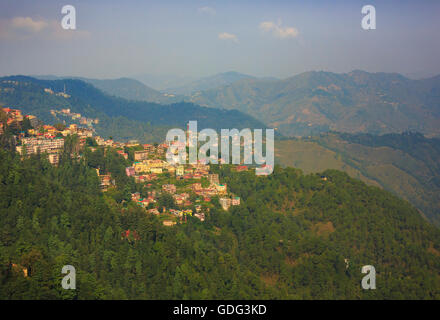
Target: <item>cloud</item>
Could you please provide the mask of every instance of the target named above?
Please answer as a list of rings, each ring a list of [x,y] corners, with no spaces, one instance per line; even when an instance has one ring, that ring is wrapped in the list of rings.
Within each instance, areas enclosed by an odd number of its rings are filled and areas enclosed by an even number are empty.
[[[22,30],[35,33],[39,32],[48,26],[47,22],[43,20],[33,20],[32,18],[28,17],[16,17],[12,19],[10,23],[11,27],[17,30]]]
[[[216,10],[215,9],[211,7],[205,6],[206,7],[201,7],[197,9],[198,12],[202,14],[216,15],[214,14],[216,14]]]
[[[46,20],[41,18],[21,17],[16,17],[9,19],[0,19],[0,39],[15,40],[25,40],[30,38],[34,38],[56,40],[72,40],[72,39],[89,37],[90,33],[85,30],[64,30],[61,26],[60,21],[52,20]]]
[[[234,34],[229,33],[225,32],[218,34],[218,38],[222,40],[231,40],[237,43],[238,43],[238,39],[236,35]]]
[[[91,35],[89,31],[78,28],[74,30],[66,30],[61,27],[61,25],[60,21],[51,20],[50,22],[49,20],[50,31],[45,36],[48,38],[58,40],[67,40],[82,39],[89,38]]]
[[[279,21],[277,25],[273,22],[269,21],[265,21],[265,22],[260,23],[260,29],[265,32],[271,32],[275,37],[283,39],[289,38],[293,38],[297,37],[299,33],[297,29],[292,27],[281,27],[281,21]]]

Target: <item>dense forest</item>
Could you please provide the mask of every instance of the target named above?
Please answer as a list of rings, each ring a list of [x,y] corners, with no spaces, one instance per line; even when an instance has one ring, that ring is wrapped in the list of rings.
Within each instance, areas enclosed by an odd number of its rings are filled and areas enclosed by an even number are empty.
[[[339,171],[329,170],[321,174],[304,175],[299,169],[276,167],[272,176],[256,177],[253,171],[236,173],[231,166],[212,167],[233,192],[242,198],[242,204],[226,212],[216,203],[204,222],[190,216],[187,222],[171,227],[164,226],[157,217],[130,202],[130,193],[139,189],[138,185],[123,172],[127,161],[109,149],[104,152],[85,151],[80,159],[71,156],[75,151],[75,136],[68,138],[59,166],[51,166],[44,155],[36,154],[21,160],[15,152],[0,150],[0,299],[341,299],[440,299],[440,231],[423,220],[410,204],[378,188],[368,186]],[[360,285],[362,265],[374,265],[377,273],[377,290],[363,290]],[[63,265],[74,265],[77,271],[77,290],[63,290],[61,286]],[[100,191],[95,167],[111,173],[118,189],[105,193]],[[128,237],[121,236],[127,230],[131,231]]]

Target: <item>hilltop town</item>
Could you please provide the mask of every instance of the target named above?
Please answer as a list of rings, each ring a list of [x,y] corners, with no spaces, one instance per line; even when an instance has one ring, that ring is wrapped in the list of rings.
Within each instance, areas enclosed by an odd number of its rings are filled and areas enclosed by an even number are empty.
[[[125,173],[128,178],[133,179],[141,191],[131,193],[130,201],[145,209],[146,213],[157,215],[161,217],[165,226],[172,226],[179,222],[186,222],[188,216],[193,216],[203,222],[212,205],[214,198],[226,212],[232,206],[240,206],[240,198],[229,191],[227,185],[221,182],[218,173],[212,172],[210,165],[202,163],[192,164],[172,164],[166,161],[166,153],[170,143],[141,144],[137,141],[121,142],[115,141],[111,138],[105,139],[97,135],[91,124],[99,121],[98,119],[82,121],[86,127],[75,124],[66,125],[62,124],[49,125],[41,123],[35,116],[22,114],[21,110],[9,108],[1,108],[3,121],[0,121],[0,134],[4,133],[6,127],[14,133],[13,137],[16,151],[23,157],[35,154],[44,154],[52,165],[57,166],[64,148],[66,139],[73,136],[77,137],[76,156],[80,160],[86,148],[90,153],[95,153],[99,150],[106,152],[115,151],[128,165],[125,169]],[[116,189],[115,177],[110,173],[98,167],[96,173],[99,179],[101,192],[106,192]],[[73,114],[68,110],[56,111],[52,109],[52,113],[81,119],[81,115]],[[238,165],[233,167],[237,171],[249,171],[248,166]],[[168,205],[163,205],[165,198]]]

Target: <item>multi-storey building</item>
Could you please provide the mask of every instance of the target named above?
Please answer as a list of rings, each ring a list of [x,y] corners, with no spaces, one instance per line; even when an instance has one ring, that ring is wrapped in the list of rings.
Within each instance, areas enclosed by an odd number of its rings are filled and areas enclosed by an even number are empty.
[[[45,152],[50,153],[56,153],[60,151],[64,146],[64,139],[60,138],[48,139],[30,137],[32,138],[22,138],[22,152],[26,152],[28,154],[33,154],[38,152],[43,153]]]

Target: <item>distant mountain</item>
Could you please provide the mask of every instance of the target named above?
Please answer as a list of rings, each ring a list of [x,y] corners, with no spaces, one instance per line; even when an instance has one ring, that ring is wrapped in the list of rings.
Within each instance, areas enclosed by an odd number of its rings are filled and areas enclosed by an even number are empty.
[[[323,171],[327,169],[337,169],[347,172],[350,176],[360,179],[368,184],[381,187],[409,201],[422,212],[433,223],[440,227],[440,139],[428,139],[417,133],[389,134],[378,136],[366,134],[351,134],[329,133],[317,137],[279,141],[275,144],[277,162],[286,166],[292,166],[302,169],[307,173]]]
[[[48,75],[43,76],[35,76],[35,78],[42,80],[51,80],[74,79],[82,80],[111,95],[130,100],[146,101],[150,102],[163,103],[167,104],[182,101],[184,97],[171,94],[165,94],[151,88],[137,80],[128,78],[108,79],[95,79],[80,77],[60,77]]]
[[[63,108],[70,108],[71,112],[78,113],[87,118],[99,118],[100,122],[96,127],[98,134],[105,136],[112,136],[120,140],[136,139],[161,141],[165,139],[166,129],[172,127],[186,128],[186,124],[191,120],[197,120],[199,128],[212,128],[218,130],[222,128],[265,128],[263,124],[255,119],[236,110],[222,110],[203,107],[190,103],[181,102],[168,105],[163,105],[149,102],[128,100],[108,95],[96,88],[91,84],[84,81],[75,79],[53,80],[40,80],[30,77],[22,76],[0,77],[0,105],[21,109],[25,114],[33,114],[48,124],[61,121],[50,113],[51,109],[59,110]],[[67,98],[55,94],[64,91],[71,96]],[[51,89],[54,94],[48,93],[43,89]]]
[[[131,100],[145,101],[168,104],[182,101],[183,97],[178,95],[162,93],[147,86],[140,81],[128,78],[120,78],[118,79],[107,80],[89,79],[84,79],[84,81],[90,83],[99,89],[109,94],[126,99]]]
[[[196,80],[196,78],[188,76],[168,75],[139,74],[129,77],[137,80],[154,89],[158,91],[162,91],[167,92],[167,88],[172,88],[181,87],[190,83]]]
[[[220,73],[213,76],[202,78],[187,84],[183,86],[173,88],[169,88],[165,90],[165,91],[183,95],[189,95],[196,94],[200,91],[211,89],[234,83],[237,81],[245,79],[256,79],[255,77],[248,75],[236,72],[231,71],[231,72]]]
[[[131,100],[149,101],[154,102],[159,102],[162,96],[159,92],[146,86],[139,81],[127,78],[121,78],[119,79],[109,80],[85,79],[83,80],[90,83],[99,89],[109,94]]]
[[[308,72],[282,80],[244,79],[213,89],[209,89],[191,97],[190,101],[204,106],[228,109],[236,109],[251,115],[269,125],[277,128],[282,135],[297,136],[309,135],[331,130],[354,133],[359,132],[379,134],[406,131],[411,130],[434,136],[440,135],[440,76],[421,80],[411,80],[398,74],[376,73],[369,73],[361,71],[355,71],[345,74],[339,74],[327,72]]]

